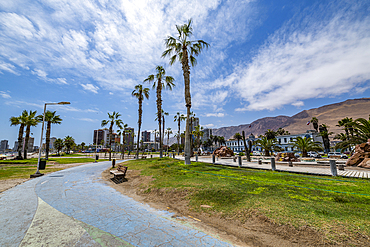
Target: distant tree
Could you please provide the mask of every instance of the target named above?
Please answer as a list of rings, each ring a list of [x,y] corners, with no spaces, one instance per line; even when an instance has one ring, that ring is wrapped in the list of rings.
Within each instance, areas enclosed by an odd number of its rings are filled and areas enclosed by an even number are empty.
[[[84,150],[86,145],[83,141],[80,145],[81,145],[81,149]]]
[[[163,156],[163,150],[162,135],[165,133],[162,133],[162,88],[171,90],[176,85],[172,82],[174,82],[174,78],[171,76],[166,76],[166,72],[163,66],[157,66],[156,69],[156,74],[149,75],[147,79],[143,81],[151,83],[153,82],[153,89],[156,88],[157,100],[156,99],[157,107],[157,116],[159,128],[160,146],[160,158],[164,157]]]
[[[55,140],[53,146],[54,144],[55,149],[57,149],[58,153],[59,156],[61,150],[63,149],[64,145],[64,141],[60,138],[59,138]]]
[[[197,151],[199,154],[199,150],[201,143],[200,138],[204,135],[203,128],[203,126],[202,128],[199,124],[198,126],[195,126],[195,130],[191,133],[196,137],[197,143]]]
[[[353,130],[352,126],[353,122],[353,119],[351,118],[345,117],[347,118],[343,118],[343,119],[338,121],[338,125],[335,125],[339,127],[344,127],[345,135],[346,135],[346,139],[349,140],[350,138],[350,131],[353,137]]]
[[[61,124],[62,120],[60,117],[60,115],[56,115],[56,111],[52,111],[54,112],[48,110],[45,114],[45,119],[47,128],[46,132],[45,147],[45,158],[48,159],[49,155],[50,142],[51,130],[51,125],[54,124]],[[36,116],[39,121],[43,121],[43,115]]]
[[[132,96],[136,97],[138,100],[139,107],[138,108],[138,126],[137,145],[137,150],[136,157],[138,160],[139,156],[139,149],[140,137],[140,133],[142,121],[142,103],[145,98],[148,99],[149,99],[149,88],[142,88],[144,87],[140,84],[139,84],[135,86],[135,90],[132,92]]]
[[[277,134],[276,132],[270,129],[269,129],[265,132],[264,136],[265,135],[268,140],[271,140],[275,138]]]
[[[64,145],[67,150],[66,152],[69,154],[71,149],[74,147],[75,143],[74,139],[70,136],[66,136],[64,139]]]
[[[183,115],[185,114],[180,114],[180,112],[176,112],[178,113],[174,116],[174,122],[177,122],[178,123],[178,127],[177,142],[178,146],[177,144],[178,149],[177,152],[179,155],[180,139],[180,127],[181,121],[183,121],[187,118]]]
[[[169,150],[168,151],[169,146],[169,136],[173,133],[170,127],[166,129],[165,134],[167,134],[167,153]]]
[[[10,118],[11,126],[15,126],[19,125],[18,143],[18,144],[17,153],[18,151],[17,159],[23,159],[22,154],[22,145],[24,128],[27,120],[27,117],[28,113],[25,109],[20,116],[16,117],[14,117],[14,116]]]
[[[239,133],[235,133],[233,137],[236,141],[237,139],[238,147],[240,144],[240,140],[242,140],[242,135]]]
[[[255,141],[255,145],[259,146],[260,147],[264,150],[265,154],[265,156],[270,156],[270,152],[272,152],[277,143],[276,144],[276,139],[267,139],[267,137],[265,136],[263,136],[261,137]]]
[[[328,125],[322,124],[323,125],[319,125],[319,134],[322,138],[323,139],[324,149],[325,153],[328,153],[330,150],[330,143],[329,136],[334,133],[328,131],[329,127]]]
[[[277,135],[290,135],[289,131],[284,130],[283,128],[279,128],[276,132]]]
[[[32,111],[30,110],[26,117],[25,124],[26,128],[26,132],[24,148],[24,159],[27,159],[28,141],[29,141],[30,131],[31,126],[33,127],[37,125],[39,121],[37,120],[36,113],[38,111]]]
[[[121,125],[123,126],[119,126],[119,130],[118,128],[117,133],[121,138],[122,135],[122,141],[121,154],[123,160],[124,158],[124,154],[125,148],[126,138],[125,138],[128,125],[126,124]]]
[[[322,151],[323,149],[320,142],[317,142],[313,141],[313,139],[309,137],[309,138],[304,137],[304,138],[297,136],[299,137],[294,138],[294,140],[293,147],[302,152],[302,157],[307,157],[308,155],[306,154],[310,151]]]
[[[310,121],[313,125],[313,126],[316,131],[317,133],[318,131],[318,127],[319,127],[318,123],[318,119],[316,117],[312,117],[311,121]]]
[[[113,141],[112,139],[113,130],[113,126],[116,125],[119,127],[120,126],[123,124],[122,120],[118,118],[122,115],[117,112],[114,111],[111,115],[108,111],[108,120],[102,120],[101,125],[101,127],[106,127],[104,126],[110,125],[109,128],[109,136],[108,140],[109,154],[109,162],[111,159],[111,145]]]

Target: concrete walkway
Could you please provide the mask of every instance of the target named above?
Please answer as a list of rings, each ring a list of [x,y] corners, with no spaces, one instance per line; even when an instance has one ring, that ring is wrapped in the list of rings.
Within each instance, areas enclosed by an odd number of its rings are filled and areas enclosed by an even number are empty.
[[[220,240],[182,223],[182,221],[170,217],[174,215],[166,211],[159,211],[123,195],[112,188],[100,178],[102,172],[110,166],[112,162],[101,162],[88,164],[64,170],[33,179],[0,194],[0,246],[134,246],[232,246],[228,243]]]
[[[293,163],[293,167],[289,167],[287,163],[280,163],[276,162],[276,171],[282,171],[286,172],[306,174],[315,175],[324,175],[331,176],[331,171],[329,165],[325,166],[318,167],[315,163],[315,167],[309,167],[314,165],[313,163],[299,162]],[[359,178],[363,178],[370,179],[370,171],[360,171],[350,167],[345,167],[345,171],[337,170],[337,175],[343,177]],[[243,159],[241,167],[246,168],[266,170],[271,170],[271,164],[266,162],[259,164],[256,162],[248,162]],[[220,158],[214,163],[221,165],[236,167],[238,167],[238,161],[234,162],[232,158],[223,159],[225,158]],[[199,162],[212,163],[212,158],[207,158],[199,156],[198,159]],[[178,156],[177,155],[176,159],[184,160],[184,157]],[[196,159],[194,156],[190,161],[195,161]]]

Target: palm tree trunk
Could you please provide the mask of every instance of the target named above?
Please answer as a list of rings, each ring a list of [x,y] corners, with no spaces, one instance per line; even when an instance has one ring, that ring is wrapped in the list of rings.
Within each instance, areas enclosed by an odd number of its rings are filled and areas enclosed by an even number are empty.
[[[112,123],[109,129],[109,138],[108,142],[109,152],[109,161],[111,161],[111,141],[113,129],[113,125]]]
[[[30,129],[31,126],[29,125],[27,125],[26,130],[25,144],[24,151],[24,159],[27,159],[28,141],[29,141]]]
[[[139,156],[139,151],[140,135],[141,125],[142,119],[141,121],[142,115],[142,102],[140,98],[139,100],[139,107],[138,114],[139,112],[138,128],[137,144],[137,150],[136,157],[138,160]]]
[[[162,118],[163,122],[162,126],[163,124],[162,129],[162,140],[161,141],[163,146],[164,141],[165,131],[165,119],[163,114]]]
[[[190,134],[191,136],[190,129],[190,121],[191,103],[190,82],[190,70],[188,58],[187,47],[184,45],[182,48],[183,54],[181,64],[182,62],[182,67],[184,79],[185,87],[185,99],[187,110],[186,128],[185,143],[185,163],[186,165],[190,165],[191,163],[190,159],[191,155],[191,145]]]
[[[22,159],[22,146],[23,136],[24,128],[24,124],[21,124],[19,129],[18,142],[18,155],[17,159]]]
[[[180,143],[179,145],[180,139],[180,118],[179,116],[178,123],[178,132],[177,141],[178,145],[177,150],[177,154],[179,155],[180,146],[179,148]]]
[[[162,84],[160,79],[158,79],[157,86],[157,113],[159,129],[159,136],[160,144],[159,142],[160,150],[160,158],[164,157],[163,156],[162,135],[163,133],[162,134],[161,125],[162,117],[161,110],[162,112],[161,104],[162,106],[161,94]]]
[[[46,147],[45,152],[45,159],[48,160],[49,150],[50,141],[51,125],[51,121],[48,121],[47,124],[46,138],[45,143]]]

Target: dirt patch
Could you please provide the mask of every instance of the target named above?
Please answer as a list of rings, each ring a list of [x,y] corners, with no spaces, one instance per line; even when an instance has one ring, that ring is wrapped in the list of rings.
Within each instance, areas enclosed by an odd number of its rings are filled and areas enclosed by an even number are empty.
[[[238,215],[232,218],[225,218],[222,213],[206,213],[190,207],[187,197],[192,192],[191,188],[179,190],[173,189],[169,190],[163,189],[148,189],[153,178],[140,175],[140,171],[134,170],[128,170],[126,174],[126,181],[117,185],[110,179],[114,176],[110,174],[108,169],[102,173],[103,179],[107,181],[109,185],[118,191],[140,202],[146,203],[157,209],[164,210],[175,213],[174,217],[178,220],[185,221],[211,235],[216,236],[237,246],[331,246],[344,246],[348,244],[331,243],[321,234],[314,229],[308,227],[304,227],[297,229],[288,225],[280,225],[276,224],[266,217],[250,211],[242,212]],[[209,208],[207,204],[200,207]],[[355,245],[357,243],[350,243]]]

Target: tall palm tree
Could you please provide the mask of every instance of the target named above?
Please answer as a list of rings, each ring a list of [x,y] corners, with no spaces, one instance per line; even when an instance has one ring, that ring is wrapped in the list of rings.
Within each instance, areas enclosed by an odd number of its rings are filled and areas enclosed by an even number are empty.
[[[160,140],[162,140],[162,136],[164,133],[163,134],[161,129],[162,113],[162,88],[171,90],[176,85],[172,82],[174,82],[174,78],[171,76],[167,76],[165,75],[166,73],[165,69],[161,66],[157,66],[156,69],[156,74],[149,75],[147,79],[143,81],[151,83],[153,82],[153,89],[156,88],[157,100],[156,99],[157,107],[157,116],[159,128],[159,134]],[[163,146],[161,141],[160,143],[160,158],[164,157],[163,156]]]
[[[165,130],[165,116],[167,116],[170,114],[167,112],[163,111],[163,108],[162,110],[162,123],[163,121],[162,131],[163,135],[162,136],[162,146],[164,142]]]
[[[204,48],[208,48],[209,44],[202,40],[189,40],[193,30],[192,26],[192,20],[190,19],[187,24],[184,24],[180,26],[176,25],[176,28],[178,33],[177,37],[168,36],[165,40],[166,50],[163,52],[162,57],[170,57],[170,65],[173,65],[177,59],[182,65],[183,74],[184,78],[185,90],[185,99],[187,110],[186,130],[185,145],[185,164],[191,164],[190,159],[191,155],[190,132],[190,118],[191,104],[190,81],[190,71],[189,60],[192,67],[196,66],[197,62],[195,56],[197,56],[201,53]]]
[[[23,134],[26,121],[28,113],[25,109],[20,116],[16,117],[14,117],[14,116],[10,118],[11,126],[15,126],[20,125],[19,129],[18,140],[18,144],[17,153],[18,151],[17,159],[22,159],[22,148]]]
[[[102,120],[101,125],[101,127],[104,127],[108,125],[108,124],[110,125],[109,130],[109,139],[108,143],[109,151],[109,162],[111,159],[111,148],[112,140],[113,126],[116,125],[119,127],[122,126],[123,123],[121,119],[118,118],[122,115],[117,112],[114,111],[111,115],[108,111],[108,120]]]
[[[312,117],[311,121],[310,121],[313,125],[313,126],[316,131],[317,133],[318,131],[318,127],[319,127],[318,123],[318,119],[316,117]]]
[[[179,152],[180,138],[180,133],[181,121],[184,121],[185,120],[185,116],[179,112],[177,112],[177,113],[174,117],[174,122],[176,122],[177,120],[178,126],[177,142],[178,146],[177,144],[177,153],[179,156]]]
[[[60,115],[56,115],[56,111],[52,111],[54,112],[48,110],[45,114],[45,120],[47,123],[46,138],[45,143],[46,147],[45,152],[45,158],[48,159],[49,154],[49,150],[51,130],[51,125],[54,124],[61,124],[62,120],[60,117]],[[43,115],[40,115],[37,117],[39,121],[43,121]]]
[[[144,87],[140,84],[139,84],[135,86],[135,90],[132,92],[132,96],[137,98],[138,100],[139,107],[138,110],[138,126],[137,145],[137,150],[136,157],[138,160],[139,154],[139,149],[140,137],[140,133],[142,121],[142,103],[145,98],[148,99],[149,99],[149,88],[142,88]]]
[[[58,154],[59,156],[60,151],[63,149],[64,145],[64,143],[62,139],[60,138],[56,139],[54,142],[54,146],[56,150],[57,148]]]
[[[24,153],[23,155],[24,159],[27,159],[28,141],[29,141],[30,131],[31,126],[33,127],[37,125],[39,122],[37,115],[36,117],[36,112],[38,111],[31,111],[31,109],[27,115],[25,124],[26,128],[25,144],[24,147]]]
[[[269,129],[265,132],[265,136],[266,136],[268,140],[273,139],[276,137],[277,133],[274,131],[270,129]]]
[[[199,149],[201,144],[200,139],[204,134],[203,130],[203,126],[202,128],[199,124],[198,126],[195,126],[195,130],[191,133],[197,138],[197,151],[199,154]]]
[[[322,151],[323,149],[320,142],[315,142],[310,136],[309,138],[305,137],[303,138],[299,136],[295,138],[294,139],[293,148],[294,146],[297,150],[302,152],[302,157],[307,157],[308,155],[306,154],[310,151]]]
[[[330,144],[329,135],[333,134],[333,132],[329,132],[328,130],[329,128],[330,127],[325,124],[321,124],[323,125],[319,125],[319,132],[320,130],[319,136],[321,136],[323,140],[324,148],[325,153],[328,153],[330,150]]]

